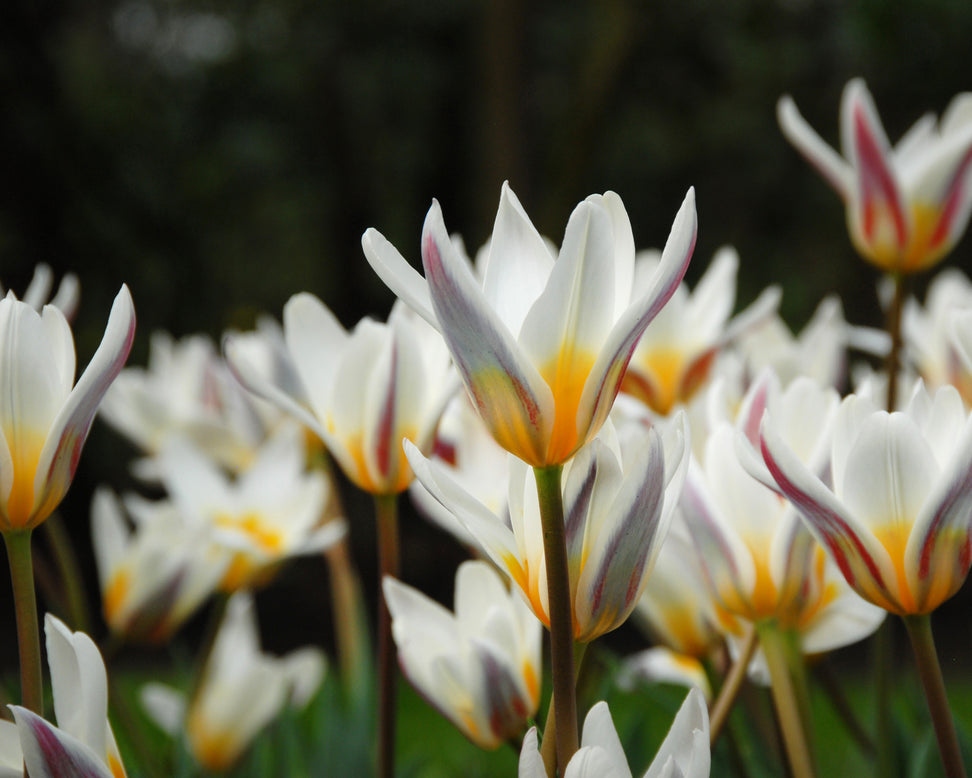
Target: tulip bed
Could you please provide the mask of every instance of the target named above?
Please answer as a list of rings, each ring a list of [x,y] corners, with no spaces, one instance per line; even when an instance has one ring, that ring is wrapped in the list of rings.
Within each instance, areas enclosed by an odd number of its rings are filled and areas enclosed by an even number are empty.
[[[683,279],[698,237],[695,191],[688,189],[661,250],[639,250],[624,203],[614,191],[589,196],[572,211],[559,248],[539,234],[510,185],[504,183],[490,241],[472,257],[434,200],[420,233],[421,272],[374,227],[362,233],[364,259],[399,298],[385,323],[365,317],[348,332],[323,301],[303,291],[250,332],[226,331],[221,342],[155,333],[147,367],[125,366],[135,333],[135,301],[125,285],[114,300],[101,343],[77,380],[71,319],[78,305],[78,279],[66,277],[55,294],[49,269],[40,265],[30,287],[0,300],[0,526],[7,552],[17,624],[19,674],[6,685],[10,717],[0,723],[0,778],[160,776],[493,776],[832,776],[857,771],[889,776],[966,776],[972,734],[972,699],[967,632],[935,646],[931,617],[960,603],[972,556],[972,281],[954,268],[939,271],[921,303],[908,290],[912,276],[938,268],[964,232],[972,209],[972,93],[958,96],[939,120],[925,116],[892,148],[863,80],[848,83],[840,113],[842,155],[827,146],[785,96],[777,106],[781,130],[843,199],[853,248],[882,275],[883,331],[855,326],[831,297],[797,335],[777,315],[781,290],[772,286],[733,316],[738,255],[719,250],[691,292]],[[98,409],[103,420],[140,452],[130,468],[140,487],[120,495],[108,484],[96,490],[89,512],[101,607],[85,603],[78,556],[58,513]],[[296,557],[314,557],[327,569],[333,651],[307,645],[281,654],[265,650],[256,593],[270,589]],[[440,603],[410,583],[401,566],[400,511],[405,500],[462,548],[452,601]],[[348,538],[373,519],[378,573],[375,602],[367,604]],[[148,645],[171,661],[147,674],[124,661]],[[205,611],[209,623],[193,641],[182,639],[187,623]],[[862,644],[844,663],[830,654]],[[357,516],[364,494],[374,516]]]

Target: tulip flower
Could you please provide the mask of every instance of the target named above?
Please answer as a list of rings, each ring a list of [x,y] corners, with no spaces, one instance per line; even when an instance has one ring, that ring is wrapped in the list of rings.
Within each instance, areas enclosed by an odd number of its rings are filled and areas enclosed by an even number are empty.
[[[9,292],[0,302],[0,420],[0,532],[32,529],[44,521],[62,500],[72,480],[82,448],[101,399],[128,356],[134,334],[135,316],[130,293],[124,285],[114,300],[104,338],[78,382],[74,384],[75,354],[72,334],[62,311],[48,304],[40,314]]]
[[[96,490],[92,503],[92,542],[101,586],[104,618],[112,632],[132,640],[155,643],[167,640],[217,588],[224,577],[231,560],[230,556],[213,545],[210,528],[191,525],[171,502],[153,503],[131,497],[127,500],[128,513],[135,519],[135,529],[130,528],[118,498],[107,489]]]
[[[252,465],[232,480],[213,462],[187,441],[173,438],[162,453],[159,464],[162,480],[175,506],[190,526],[208,530],[210,538],[230,560],[220,585],[227,592],[262,583],[274,566],[288,557],[322,551],[344,536],[347,524],[340,518],[318,526],[328,495],[328,482],[320,471],[306,471],[304,438],[297,424],[289,424],[281,428],[258,449]]]
[[[238,346],[235,336],[227,336],[223,346],[228,363],[244,386],[292,414],[320,437],[351,481],[370,494],[396,494],[406,489],[413,478],[399,444],[407,436],[428,450],[432,443],[435,426],[455,388],[449,377],[449,357],[440,337],[400,305],[396,305],[386,325],[364,318],[349,335],[326,306],[312,295],[303,292],[291,298],[284,309],[284,334],[289,353],[300,380],[299,387],[281,379],[279,373],[269,375]]]
[[[920,382],[904,412],[886,413],[865,397],[853,395],[843,401],[835,419],[831,487],[804,465],[785,442],[771,413],[761,424],[761,450],[775,482],[800,511],[808,529],[830,553],[846,580],[863,598],[888,611],[902,615],[929,613],[956,592],[965,580],[972,559],[968,550],[972,541],[972,424],[956,389],[945,385],[931,397]]]
[[[574,640],[586,643],[622,624],[632,611],[648,579],[660,542],[664,538],[688,463],[687,430],[684,414],[678,414],[662,435],[654,426],[643,431],[623,450],[611,428],[579,451],[564,469],[562,491],[564,507],[573,632]],[[545,555],[536,483],[524,461],[509,457],[509,524],[461,488],[445,465],[426,459],[415,446],[406,441],[406,452],[419,481],[444,506],[450,510],[478,542],[485,554],[519,586],[539,620],[549,626]]]
[[[716,357],[722,348],[773,313],[779,302],[779,288],[770,288],[744,312],[729,320],[734,304],[738,255],[733,248],[723,248],[718,251],[693,292],[689,294],[684,282],[679,285],[668,302],[646,329],[636,347],[622,385],[622,391],[637,397],[658,414],[667,415],[678,405],[686,404],[706,382]],[[641,252],[635,261],[634,296],[646,290],[657,268],[659,258],[657,252]]]
[[[800,631],[804,652],[815,653],[860,640],[877,627],[884,613],[860,600],[845,584],[803,524],[797,511],[782,497],[749,475],[739,457],[744,454],[739,435],[753,435],[764,408],[771,407],[788,437],[800,449],[809,469],[817,472],[827,465],[829,436],[839,401],[835,391],[821,388],[807,378],[796,379],[784,392],[771,374],[765,374],[747,393],[737,424],[719,423],[710,433],[703,463],[692,463],[681,505],[710,587],[720,606],[735,616],[756,623],[773,618],[782,628]]]
[[[695,242],[696,226],[694,191],[690,190],[676,217],[659,266],[639,297],[632,300],[634,244],[629,221],[620,198],[612,192],[587,198],[572,212],[558,257],[554,257],[508,185],[504,184],[481,282],[448,235],[438,202],[432,202],[422,234],[423,279],[376,229],[366,231],[361,241],[367,258],[387,285],[443,334],[471,400],[496,440],[507,450],[536,468],[562,464],[596,435],[608,415],[639,337],[676,289],[686,269]]]
[[[709,778],[711,759],[708,716],[703,697],[697,689],[691,689],[679,710],[668,733],[643,778]],[[632,775],[606,703],[598,702],[589,711],[584,723],[581,747],[566,766],[562,778],[631,778]],[[546,778],[547,774],[538,750],[536,728],[532,728],[524,739],[519,762],[519,778]]]
[[[319,688],[325,669],[324,653],[315,648],[298,649],[280,658],[263,653],[260,648],[258,631],[252,598],[243,592],[230,597],[226,613],[204,667],[198,688],[188,706],[184,696],[175,690],[159,684],[148,684],[142,691],[142,702],[148,712],[165,731],[174,735],[184,731],[191,754],[204,769],[214,772],[226,771],[237,762],[257,734],[279,714],[285,705],[303,707]]]
[[[280,414],[267,414],[269,406],[242,389],[221,359],[212,339],[201,335],[193,335],[177,340],[164,331],[155,331],[150,338],[148,363],[146,367],[126,367],[107,392],[99,416],[149,457],[137,463],[134,469],[139,478],[158,480],[157,462],[153,459],[173,436],[187,438],[227,469],[234,470],[251,464],[255,450],[277,424]]]
[[[853,79],[844,89],[840,115],[843,158],[825,143],[801,116],[791,98],[785,96],[778,103],[778,120],[785,135],[838,192],[846,205],[848,226],[852,242],[863,257],[885,271],[909,273],[925,269],[938,262],[954,246],[964,232],[972,206],[970,179],[972,156],[972,95],[966,93],[955,97],[936,128],[935,117],[927,115],[918,121],[892,150],[871,97],[862,79]]]
[[[740,631],[735,619],[717,604],[706,582],[699,558],[684,520],[677,508],[669,532],[659,550],[657,561],[643,593],[637,604],[633,614],[635,621],[658,641],[678,655],[697,660],[707,659],[723,642],[723,633]]]
[[[493,750],[511,738],[518,740],[537,711],[540,696],[542,627],[518,592],[509,592],[502,578],[487,562],[469,561],[460,565],[456,575],[454,614],[416,590],[388,576],[383,581],[385,600],[392,615],[394,636],[402,670],[418,691],[476,745]]]
[[[0,721],[0,778],[23,778],[25,765],[31,778],[62,778],[67,775],[83,778],[122,778],[126,775],[108,719],[108,693],[105,666],[94,642],[84,633],[71,631],[60,621],[48,613],[44,621],[57,727],[21,706],[11,706],[17,725]],[[11,736],[15,729],[19,734],[19,745]]]
[[[957,326],[957,321],[972,310],[972,281],[958,268],[947,268],[930,281],[923,306],[913,299],[906,300],[902,314],[902,332],[906,361],[914,366],[930,392],[949,383],[958,389],[967,405],[972,404],[972,363],[964,357],[969,351],[963,343],[966,339],[963,333],[964,328]]]

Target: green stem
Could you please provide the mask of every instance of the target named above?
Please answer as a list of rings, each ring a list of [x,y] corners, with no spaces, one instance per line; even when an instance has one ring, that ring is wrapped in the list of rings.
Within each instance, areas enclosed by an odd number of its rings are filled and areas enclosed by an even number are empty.
[[[721,687],[717,698],[710,711],[710,745],[714,745],[717,740],[747,676],[747,671],[757,645],[757,634],[754,626],[749,625],[738,657],[732,666]]]
[[[379,593],[378,624],[378,681],[379,687],[378,710],[378,735],[377,778],[392,778],[394,770],[397,662],[391,631],[391,616],[384,601],[381,582],[385,576],[399,577],[399,548],[397,502],[395,495],[375,495],[375,507],[377,520]]]
[[[942,761],[947,778],[965,778],[966,774],[963,763],[955,727],[933,638],[930,613],[903,616],[915,655],[916,663],[928,705],[937,739]]]
[[[329,572],[332,606],[342,684],[348,698],[356,700],[362,696],[367,686],[370,673],[368,660],[369,652],[367,629],[360,582],[351,558],[346,537],[324,552]]]
[[[900,358],[902,346],[901,317],[905,294],[905,277],[900,273],[892,273],[888,275],[892,282],[894,291],[891,303],[887,313],[886,328],[891,340],[890,348],[885,363],[885,371],[887,378],[886,408],[890,412],[895,410],[897,403],[897,379],[900,366]]]
[[[551,695],[547,716],[545,720],[540,752],[548,776],[556,776],[556,709],[554,696]],[[575,642],[574,647],[575,677],[575,694],[588,644]]]
[[[57,512],[48,517],[41,526],[59,572],[69,621],[74,630],[90,633],[91,618],[84,582],[73,545],[67,532],[63,521]]]
[[[32,565],[31,542],[32,529],[21,530],[11,530],[3,533],[10,568],[17,626],[21,677],[21,693],[23,706],[43,717],[43,681],[37,608]]]
[[[573,646],[573,630],[569,573],[566,548],[565,525],[561,486],[562,464],[543,467],[534,467],[541,515],[547,581],[549,625],[551,640],[551,665],[554,708],[557,725],[555,734],[557,763],[562,774],[578,746],[578,735]]]
[[[791,675],[788,658],[787,638],[774,619],[757,623],[757,632],[767,663],[771,680],[771,691],[783,738],[789,764],[795,778],[811,778],[815,775],[812,754],[806,732],[806,725],[801,718],[801,704],[798,698],[798,691]]]

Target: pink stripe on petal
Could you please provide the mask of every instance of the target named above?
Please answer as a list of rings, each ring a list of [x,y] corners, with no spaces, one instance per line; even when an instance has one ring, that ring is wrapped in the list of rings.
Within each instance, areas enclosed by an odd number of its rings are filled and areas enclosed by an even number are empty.
[[[829,552],[849,584],[859,592],[864,588],[868,588],[868,581],[862,581],[854,570],[855,562],[863,564],[871,580],[891,603],[896,603],[897,599],[887,587],[878,565],[859,536],[851,527],[835,506],[824,505],[796,484],[784,470],[775,452],[770,450],[765,429],[762,433],[761,450],[768,469],[784,494],[801,514],[813,534]],[[807,477],[816,478],[807,472]]]
[[[650,288],[639,300],[631,304],[614,325],[593,367],[583,392],[578,415],[589,407],[590,429],[596,432],[610,412],[637,344],[647,327],[676,291],[684,276],[693,253],[697,235],[697,219],[694,189],[690,188],[677,213]]]
[[[443,258],[443,252],[454,253],[451,245],[439,245],[449,241],[436,203],[429,212],[423,234],[422,254],[436,315],[441,325],[441,330],[466,387],[480,414],[498,441],[513,453],[532,464],[544,464],[547,430],[553,422],[553,398],[536,369],[521,357],[516,341],[489,306],[471,273],[453,258]],[[546,398],[537,394],[547,388]]]
[[[898,187],[884,150],[870,124],[870,118],[862,104],[858,103],[853,107],[853,135],[856,153],[862,228],[867,241],[874,240],[878,210],[884,205],[890,208],[898,246],[903,249],[908,243],[908,227]]]
[[[55,727],[32,712],[19,706],[11,706],[18,728],[26,768],[32,778],[113,778],[110,769],[89,748],[73,737]]]
[[[935,228],[929,240],[928,249],[935,249],[951,236],[956,216],[959,212],[964,198],[968,196],[966,190],[967,178],[972,160],[972,147],[965,154],[957,167],[947,188],[940,205],[940,216]]]

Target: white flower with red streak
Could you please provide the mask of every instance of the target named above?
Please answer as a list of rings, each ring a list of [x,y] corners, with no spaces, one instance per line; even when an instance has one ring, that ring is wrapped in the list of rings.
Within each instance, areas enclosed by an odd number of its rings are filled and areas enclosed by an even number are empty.
[[[443,334],[472,402],[495,438],[504,448],[533,466],[561,465],[594,437],[607,418],[640,335],[678,287],[694,247],[696,232],[694,194],[691,189],[677,214],[657,271],[633,301],[634,245],[629,219],[619,196],[612,192],[590,196],[572,212],[558,257],[553,255],[508,185],[504,184],[481,281],[448,234],[438,202],[434,202],[426,218],[422,238],[424,278],[374,228],[366,231],[361,241],[368,260],[388,286]]]
[[[387,576],[383,582],[384,597],[392,617],[392,627],[402,670],[418,691],[476,745],[486,749],[495,749],[511,738],[519,739],[538,709],[540,699],[542,627],[518,593],[509,591],[503,579],[487,562],[466,561],[456,571],[454,614],[413,588]]]
[[[104,394],[126,360],[134,338],[135,314],[129,290],[124,285],[114,300],[104,337],[80,379],[75,383],[76,354],[71,329],[61,310],[49,304],[39,313],[9,292],[0,302],[0,532],[32,529],[44,521],[62,500],[71,483],[92,422]]]
[[[61,621],[48,614],[45,618],[46,643],[57,726],[21,706],[11,706],[16,723],[0,722],[0,778],[23,778],[25,766],[32,778],[123,778],[126,774],[108,719],[108,687],[104,662],[95,644],[86,634],[69,630]],[[19,743],[12,737],[15,730],[19,735]]]
[[[406,436],[426,450],[431,447],[435,428],[446,404],[458,387],[451,378],[449,356],[440,336],[401,304],[395,305],[386,325],[365,317],[349,334],[325,305],[310,293],[299,293],[290,299],[284,309],[284,338],[300,384],[257,363],[231,334],[224,340],[224,352],[233,371],[246,388],[286,410],[315,432],[324,442],[347,476],[360,488],[372,494],[396,494],[407,488],[413,477],[400,446]]]
[[[885,270],[905,273],[919,271],[939,261],[954,245],[964,232],[972,205],[972,94],[957,95],[937,125],[933,115],[924,115],[892,149],[863,79],[852,79],[844,89],[840,115],[843,158],[827,145],[801,116],[790,96],[783,97],[778,104],[778,118],[784,134],[830,183],[846,203],[849,233],[856,248],[864,258]]]
[[[626,444],[622,447],[610,424],[563,467],[562,488],[574,639],[585,643],[616,628],[629,617],[646,583],[684,481],[688,460],[688,432],[684,414],[679,412],[661,433],[655,426],[639,430],[639,435],[623,436]],[[549,625],[544,549],[536,482],[526,462],[509,456],[509,524],[465,491],[444,465],[427,459],[406,440],[405,449],[419,481],[444,506],[456,516],[483,551],[520,588],[539,620]]]
[[[807,527],[830,554],[848,582],[864,599],[890,612],[905,615],[929,613],[954,594],[963,584],[972,561],[972,422],[955,387],[945,386],[930,397],[920,381],[904,411],[889,413],[878,408],[869,398],[853,395],[843,400],[835,420],[829,485],[801,462],[780,434],[776,415],[768,415],[761,424],[761,451],[773,480],[801,513]]]

